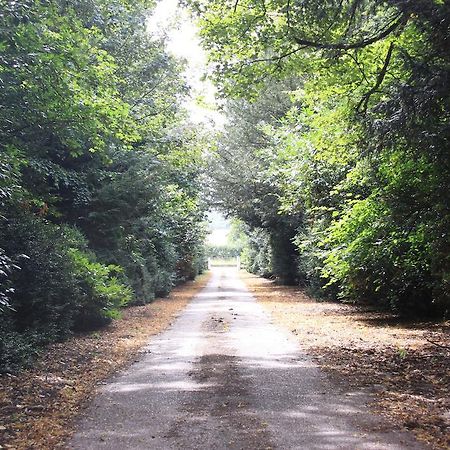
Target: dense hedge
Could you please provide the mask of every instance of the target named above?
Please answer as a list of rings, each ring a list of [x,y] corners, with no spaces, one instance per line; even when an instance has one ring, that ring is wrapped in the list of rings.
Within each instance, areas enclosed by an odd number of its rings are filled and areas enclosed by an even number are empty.
[[[5,2],[0,13],[0,85],[0,127],[2,134],[0,153],[0,371],[11,371],[30,361],[40,348],[50,342],[64,339],[76,330],[94,329],[119,316],[121,306],[133,303],[145,303],[160,295],[167,295],[176,283],[195,277],[204,267],[203,242],[203,207],[200,200],[201,145],[192,126],[186,123],[180,104],[187,90],[179,63],[165,52],[164,42],[152,38],[147,31],[148,2],[108,1],[99,0],[69,2],[54,0],[46,2],[28,0],[23,2]]]

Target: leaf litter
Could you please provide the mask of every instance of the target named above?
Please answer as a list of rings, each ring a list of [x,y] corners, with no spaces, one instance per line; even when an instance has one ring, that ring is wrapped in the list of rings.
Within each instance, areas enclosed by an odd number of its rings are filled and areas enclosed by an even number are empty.
[[[314,300],[297,287],[279,286],[272,281],[241,272],[242,280],[270,314],[275,322],[291,331],[304,351],[311,355],[332,380],[344,387],[356,387],[366,390],[373,395],[374,402],[371,406],[375,412],[384,416],[398,429],[409,430],[433,449],[450,449],[450,322],[405,321],[394,315],[367,307]]]
[[[50,449],[63,448],[65,442],[73,431],[76,419],[93,395],[97,386],[105,382],[113,374],[137,358],[142,348],[147,344],[150,337],[159,333],[169,326],[174,319],[183,309],[192,297],[207,284],[210,274],[204,274],[195,280],[176,287],[168,297],[157,299],[152,303],[142,306],[134,306],[123,309],[121,319],[113,321],[109,326],[94,332],[78,334],[67,341],[51,345],[40,354],[33,367],[18,374],[6,374],[0,377],[0,449],[33,449],[41,448]]]

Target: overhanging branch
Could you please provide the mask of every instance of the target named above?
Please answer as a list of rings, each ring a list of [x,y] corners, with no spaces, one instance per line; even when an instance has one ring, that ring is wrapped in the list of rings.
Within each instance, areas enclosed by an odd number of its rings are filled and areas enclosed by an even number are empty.
[[[392,42],[389,47],[382,67],[378,75],[374,86],[363,96],[358,105],[356,109],[359,113],[361,110],[361,106],[364,113],[367,109],[369,100],[372,95],[378,90],[382,83],[386,75],[389,64],[391,60],[394,46]]]
[[[398,28],[398,27],[406,22],[406,18],[403,14],[399,14],[390,25],[377,35],[363,40],[352,43],[346,43],[344,42],[336,43],[318,42],[300,38],[294,36],[293,38],[296,43],[301,46],[314,48],[318,49],[341,50],[350,50],[354,49],[363,48],[374,43],[379,41],[385,38]]]

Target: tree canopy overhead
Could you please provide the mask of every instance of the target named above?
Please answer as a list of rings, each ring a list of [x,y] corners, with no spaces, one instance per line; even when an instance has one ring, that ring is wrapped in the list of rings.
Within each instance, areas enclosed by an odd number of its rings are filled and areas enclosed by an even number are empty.
[[[349,301],[373,300],[406,312],[445,313],[449,306],[448,288],[450,268],[449,241],[450,220],[449,113],[449,37],[450,9],[446,2],[430,0],[412,1],[338,0],[334,1],[244,0],[221,2],[213,0],[193,1],[187,2],[198,16],[204,45],[209,50],[213,78],[230,105],[231,122],[211,163],[216,197],[230,213],[236,213],[251,227],[270,236],[280,230],[279,224],[257,223],[242,209],[246,202],[230,206],[228,191],[235,189],[237,173],[243,174],[240,190],[245,189],[257,215],[258,205],[266,204],[271,215],[287,222],[294,231],[289,239],[296,245],[289,264],[297,267],[297,277],[320,294],[337,297]],[[280,116],[270,112],[283,104],[279,96],[290,99],[291,103]],[[267,261],[275,264],[278,245],[272,240]],[[257,107],[267,113],[264,120],[251,112]],[[246,138],[245,129],[252,129],[258,140]],[[251,189],[259,181],[265,186],[264,190]],[[239,164],[249,170],[237,172]],[[239,155],[237,162],[229,155]],[[261,240],[260,248],[268,250]]]

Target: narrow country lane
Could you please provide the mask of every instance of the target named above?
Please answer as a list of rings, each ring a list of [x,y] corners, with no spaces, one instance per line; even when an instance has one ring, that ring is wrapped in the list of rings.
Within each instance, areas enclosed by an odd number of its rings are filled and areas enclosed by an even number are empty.
[[[194,300],[168,330],[152,340],[138,361],[103,387],[78,425],[78,431],[69,443],[69,448],[78,449],[321,449],[422,449],[409,435],[387,431],[380,419],[369,413],[365,405],[368,399],[365,394],[345,391],[329,382],[312,361],[300,351],[288,333],[275,327],[239,279],[235,268],[215,268],[211,282]]]

